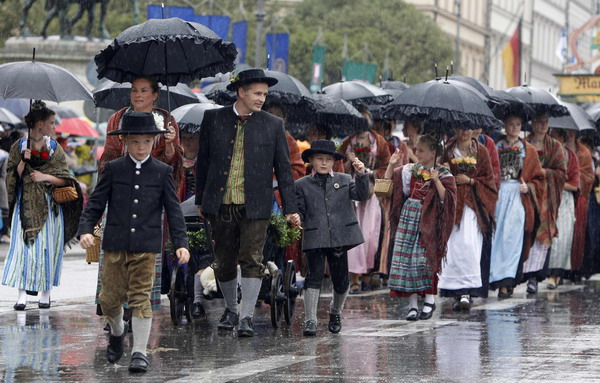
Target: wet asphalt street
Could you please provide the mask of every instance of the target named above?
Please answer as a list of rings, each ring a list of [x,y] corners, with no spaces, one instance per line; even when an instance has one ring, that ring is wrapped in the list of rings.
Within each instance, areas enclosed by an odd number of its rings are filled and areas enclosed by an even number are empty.
[[[553,291],[548,291],[543,283],[537,296],[527,296],[522,285],[511,299],[499,301],[495,296],[485,300],[477,299],[469,313],[456,313],[451,310],[451,300],[437,299],[438,307],[431,321],[406,322],[407,299],[392,299],[382,290],[349,297],[343,317],[343,331],[337,335],[329,334],[327,329],[329,293],[322,298],[319,311],[319,335],[315,338],[302,337],[302,299],[296,301],[296,313],[292,325],[273,330],[267,305],[256,310],[255,321],[257,335],[253,338],[237,338],[232,334],[219,334],[215,326],[223,309],[221,299],[207,302],[208,319],[176,327],[170,321],[167,298],[163,298],[163,309],[155,316],[149,347],[150,372],[133,377],[127,370],[130,354],[131,338],[126,340],[126,353],[117,366],[108,364],[105,358],[107,339],[102,319],[96,316],[93,302],[97,265],[87,265],[77,250],[65,260],[61,286],[52,292],[52,308],[40,311],[33,296],[24,312],[12,311],[17,291],[0,286],[0,382],[119,382],[133,379],[140,382],[188,381],[193,382],[448,382],[579,382],[600,381],[600,277],[579,285],[566,284]],[[1,260],[7,249],[4,245],[0,250]]]

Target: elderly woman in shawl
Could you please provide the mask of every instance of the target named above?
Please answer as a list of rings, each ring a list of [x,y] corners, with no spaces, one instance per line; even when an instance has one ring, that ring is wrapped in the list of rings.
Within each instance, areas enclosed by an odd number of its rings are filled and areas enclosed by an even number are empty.
[[[529,257],[523,266],[524,280],[527,280],[527,292],[533,294],[537,292],[538,282],[544,280],[548,274],[545,266],[547,257],[554,238],[557,236],[557,219],[566,177],[566,163],[562,144],[548,135],[549,125],[549,119],[547,114],[537,114],[532,121],[532,132],[526,139],[536,150],[541,163],[545,180],[543,187],[543,196],[538,202],[540,213],[540,224],[534,244],[531,249]]]
[[[28,139],[23,138],[12,145],[7,166],[7,187],[10,214],[12,215],[11,242],[5,264],[2,283],[18,289],[18,297],[14,310],[24,310],[27,303],[27,292],[39,293],[39,308],[46,309],[50,307],[50,291],[53,286],[58,286],[60,281],[64,245],[74,238],[82,208],[82,193],[78,183],[68,170],[65,153],[57,142],[49,137],[53,133],[55,116],[55,112],[46,107],[42,101],[36,101],[32,106],[31,110],[25,117],[25,121],[31,133]],[[53,188],[74,185],[78,192],[78,199],[60,205],[52,199]]]
[[[141,77],[132,81],[130,99],[131,105],[121,109],[108,118],[107,133],[119,129],[124,114],[130,112],[137,112],[152,113],[158,129],[169,129],[170,133],[162,134],[157,136],[152,153],[152,157],[172,166],[175,184],[180,190],[183,179],[183,150],[180,145],[179,128],[174,118],[171,115],[168,125],[166,122],[169,112],[155,106],[159,93],[159,84],[152,78]],[[125,154],[125,149],[122,141],[119,136],[112,135],[107,137],[104,151],[99,162],[99,173],[103,168],[105,163],[121,157]],[[153,310],[158,310],[160,306],[162,259],[162,254],[156,253],[156,271],[155,280],[152,290],[151,301]],[[100,256],[96,301],[98,314],[100,314],[99,295],[101,288],[100,278],[103,259],[103,251],[101,251]]]
[[[494,211],[498,195],[494,173],[488,151],[485,147],[472,137],[472,131],[464,129],[455,129],[456,135],[448,143],[444,152],[443,161],[449,164],[451,173],[455,176],[457,187],[457,207],[453,230],[448,242],[448,249],[447,258],[440,273],[439,286],[441,296],[454,298],[453,309],[457,311],[461,309],[466,310],[470,309],[471,297],[487,297],[489,270],[489,259],[482,260],[484,236],[490,237],[494,224]],[[487,259],[489,254],[485,253]]]
[[[525,140],[519,137],[524,117],[519,113],[510,113],[504,119],[504,127],[507,134],[499,138],[496,144],[499,154],[501,173],[501,181],[498,200],[495,211],[496,227],[493,237],[490,265],[490,288],[494,290],[499,289],[498,298],[510,298],[517,282],[521,280],[522,266],[528,255],[538,230],[540,213],[538,203],[544,196],[544,174],[536,149]]]

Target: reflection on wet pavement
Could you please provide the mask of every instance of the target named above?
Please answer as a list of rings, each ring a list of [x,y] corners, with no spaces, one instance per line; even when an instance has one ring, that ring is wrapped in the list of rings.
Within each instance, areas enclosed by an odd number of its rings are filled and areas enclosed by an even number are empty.
[[[541,290],[537,297],[525,295],[523,289],[518,289],[513,299],[498,301],[495,297],[476,301],[470,313],[454,313],[450,301],[441,301],[432,320],[413,322],[403,321],[407,300],[389,298],[385,291],[349,298],[343,317],[342,334],[334,335],[327,332],[327,310],[330,297],[320,301],[318,337],[306,338],[302,336],[302,299],[297,300],[297,312],[292,325],[276,329],[271,328],[268,306],[258,309],[255,317],[257,337],[239,340],[232,334],[219,334],[216,329],[217,318],[222,312],[221,300],[206,302],[209,320],[176,327],[171,324],[167,303],[155,318],[149,345],[150,372],[135,379],[146,382],[182,381],[207,382],[247,381],[282,382],[358,382],[448,381],[452,382],[561,381],[576,382],[597,380],[600,336],[600,318],[599,314],[600,281],[590,281],[583,285],[565,285],[555,291]],[[93,304],[72,303],[41,311],[33,304],[25,312],[0,311],[0,380],[4,382],[76,381],[81,382],[117,382],[132,378],[127,369],[131,339],[126,339],[126,354],[118,365],[110,365],[105,361],[106,335],[101,318],[95,316]]]

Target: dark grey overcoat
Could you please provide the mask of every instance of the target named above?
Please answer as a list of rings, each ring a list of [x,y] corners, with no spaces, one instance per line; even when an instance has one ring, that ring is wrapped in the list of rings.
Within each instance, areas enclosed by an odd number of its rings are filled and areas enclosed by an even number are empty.
[[[309,175],[297,180],[295,184],[297,202],[304,229],[303,244],[303,251],[321,248],[337,248],[342,247],[347,250],[361,244],[364,240],[353,206],[353,200],[364,201],[369,198],[369,178],[367,174],[357,174],[354,181],[350,175],[342,173],[334,173],[333,177],[328,177],[324,188],[320,179]]]

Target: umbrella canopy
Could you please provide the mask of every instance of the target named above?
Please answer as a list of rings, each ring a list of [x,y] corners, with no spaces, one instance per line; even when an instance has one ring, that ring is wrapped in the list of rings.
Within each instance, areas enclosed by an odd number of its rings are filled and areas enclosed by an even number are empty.
[[[51,105],[47,107],[54,111],[60,120],[61,119],[78,118],[81,116],[78,114],[70,108],[63,106],[55,105]]]
[[[470,129],[487,128],[495,128],[502,125],[501,121],[497,120],[481,96],[465,87],[446,81],[433,81],[415,85],[410,87],[391,103],[385,106],[383,112],[387,118],[401,120],[419,119],[424,121],[426,125],[435,129],[452,128]]]
[[[209,99],[220,105],[229,105],[233,104],[236,100],[236,93],[227,89],[228,82],[217,82],[208,85],[202,88],[202,93]]]
[[[94,57],[97,65],[98,78],[104,77],[120,83],[129,82],[140,76],[149,76],[163,84],[171,86],[180,83],[189,83],[196,79],[212,76],[218,73],[226,73],[233,69],[237,50],[233,43],[223,41],[210,29],[200,24],[186,21],[179,18],[170,18],[166,19],[151,19],[141,24],[130,27],[117,36],[109,46]]]
[[[78,100],[93,101],[91,93],[79,79],[65,69],[55,65],[34,61],[27,61],[23,62],[14,62],[0,65],[0,97],[6,99],[11,98],[32,99],[36,99],[60,102]]]
[[[297,122],[303,122],[306,118],[307,114],[314,113],[318,107],[316,102],[312,99],[309,91],[299,80],[292,76],[281,72],[265,70],[266,76],[277,78],[278,83],[269,88],[264,107],[262,108],[266,110],[275,105],[281,105],[286,108],[287,121],[292,123]]]
[[[8,109],[0,107],[0,122],[2,123],[9,124],[14,126],[22,124],[22,121]]]
[[[447,79],[464,83],[469,85],[475,89],[480,93],[487,97],[493,97],[493,89],[486,84],[478,80],[467,76],[453,75]]]
[[[335,83],[323,88],[323,92],[328,95],[335,98],[342,99],[347,101],[356,107],[360,105],[381,105],[386,104],[392,101],[392,97],[389,93],[378,87],[369,83],[360,81],[347,81],[343,82]]]
[[[127,82],[121,84],[105,79],[92,92],[97,107],[117,110],[130,105],[131,95],[131,83]],[[168,98],[170,98],[170,107],[175,108],[188,104],[200,102],[196,94],[186,85],[180,83],[173,87],[167,92],[166,86],[161,86],[159,90],[159,96],[157,102],[157,107],[168,110],[169,102]]]
[[[79,118],[66,118],[61,120],[60,124],[56,125],[55,129],[56,133],[63,133],[71,135],[81,136],[86,137],[98,138],[99,136],[98,132],[91,127],[88,123],[83,120]]]
[[[386,90],[397,90],[402,91],[410,87],[411,86],[401,81],[387,80],[385,81],[380,81],[377,85],[381,88]]]
[[[531,87],[525,84],[518,87],[514,87],[507,90],[511,95],[524,102],[530,106],[534,110],[536,114],[546,114],[552,117],[558,117],[568,115],[568,111],[566,107],[560,104],[557,98],[547,91],[542,89]]]
[[[596,127],[593,119],[583,108],[575,104],[562,102],[560,103],[567,108],[570,114],[570,115],[559,117],[551,117],[549,120],[549,128],[555,128],[580,131],[587,130],[595,131]]]
[[[13,113],[17,117],[22,119],[26,115],[29,113],[30,105],[29,107],[30,101],[27,99],[4,99],[0,98],[0,107],[7,109]]]
[[[199,133],[204,116],[205,111],[215,109],[221,108],[222,106],[210,103],[201,103],[197,104],[190,104],[182,106],[172,111],[172,116],[177,120],[180,131],[190,133]]]
[[[339,137],[345,137],[363,131],[368,130],[368,124],[366,119],[348,102],[341,99],[337,99],[325,94],[316,94],[312,96],[317,102],[319,107],[316,113],[316,123],[327,126],[332,132],[332,136]]]
[[[527,104],[512,95],[506,91],[500,90],[493,90],[491,97],[500,102],[491,110],[498,119],[502,120],[511,115],[521,116],[524,122],[529,121],[534,117],[535,111]]]
[[[586,108],[586,111],[590,116],[595,123],[596,127],[600,129],[600,105],[598,104],[593,104]]]

